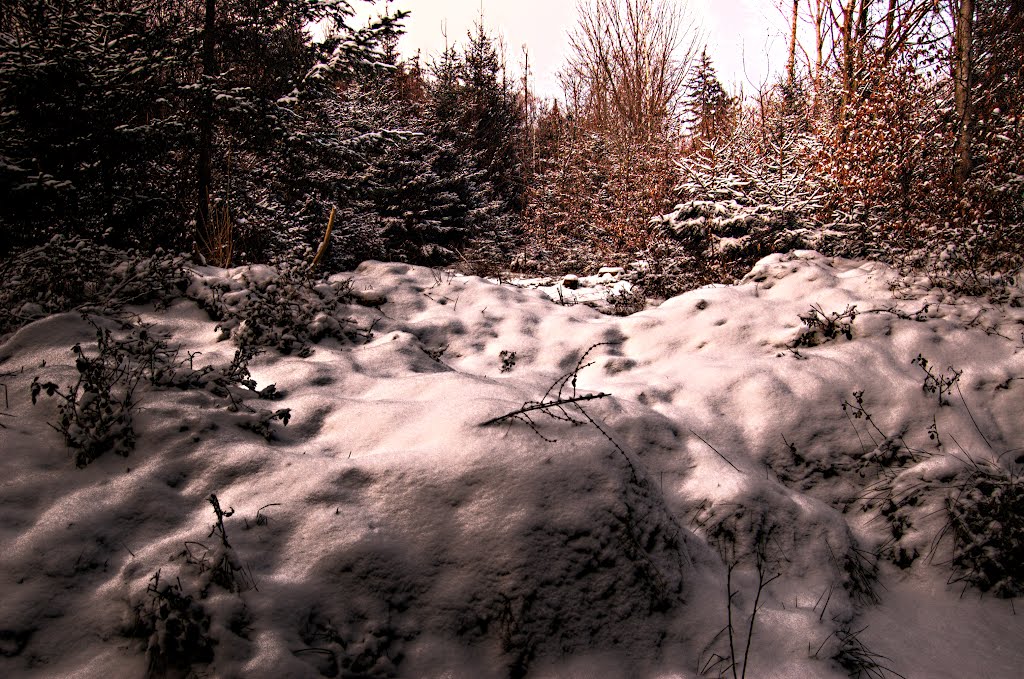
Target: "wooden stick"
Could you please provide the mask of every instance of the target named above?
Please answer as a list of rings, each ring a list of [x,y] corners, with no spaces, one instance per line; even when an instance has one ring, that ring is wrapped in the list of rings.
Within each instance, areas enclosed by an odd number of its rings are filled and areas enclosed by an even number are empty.
[[[319,263],[327,248],[332,230],[336,211],[336,207],[332,207],[324,239],[319,248],[311,264],[310,269],[314,269]]]

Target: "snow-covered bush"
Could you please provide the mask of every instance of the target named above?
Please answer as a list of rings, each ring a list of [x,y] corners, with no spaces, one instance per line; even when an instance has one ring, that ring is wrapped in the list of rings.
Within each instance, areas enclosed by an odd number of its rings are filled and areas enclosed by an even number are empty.
[[[247,412],[238,416],[238,425],[259,434],[269,441],[273,439],[273,421],[287,425],[290,415],[289,409],[254,409],[244,404],[248,398],[271,399],[276,396],[275,384],[258,391],[248,369],[248,362],[259,352],[252,348],[239,348],[230,364],[219,367],[208,365],[198,369],[193,366],[193,354],[185,351],[186,357],[180,358],[184,348],[154,334],[145,325],[135,325],[121,338],[99,321],[89,321],[96,330],[97,343],[95,349],[85,349],[78,343],[72,349],[79,376],[77,382],[62,389],[59,384],[50,381],[42,382],[36,376],[31,385],[32,402],[36,403],[41,395],[60,398],[58,423],[50,425],[63,435],[67,446],[72,450],[75,466],[84,467],[107,451],[126,456],[134,449],[137,436],[133,423],[133,412],[137,403],[136,392],[145,383],[156,389],[200,389],[230,402],[228,409],[235,413],[244,408]]]
[[[117,249],[86,239],[75,239],[56,234],[48,243],[21,252],[0,263],[0,335],[16,329],[27,323],[50,314],[76,309],[93,309],[103,312],[117,311],[126,305],[148,302],[165,303],[182,293],[186,286],[185,257],[158,250],[151,255]]]
[[[798,316],[805,326],[793,342],[793,347],[811,347],[835,339],[839,336],[845,336],[848,340],[852,340],[853,325],[857,315],[856,305],[848,305],[844,311],[840,312],[834,311],[826,313],[819,305],[812,305],[808,313]]]
[[[63,401],[59,406],[59,420],[57,425],[51,425],[64,436],[66,444],[73,452],[75,466],[84,467],[108,450],[124,456],[128,455],[134,447],[136,439],[131,413],[136,403],[134,393],[142,378],[143,367],[134,362],[121,345],[113,339],[110,330],[97,327],[97,356],[88,356],[78,343],[71,349],[75,355],[75,366],[79,374],[78,381],[61,392],[58,384],[52,382],[40,383],[38,377],[33,380],[31,390],[33,405],[43,391],[48,396],[59,396]]]
[[[655,218],[653,222],[662,227],[665,232],[705,257],[733,261],[755,260],[773,252],[784,252],[807,245],[797,230],[794,215],[779,207],[768,205],[745,205],[733,199],[723,200],[693,200],[678,204],[672,212]]]
[[[1021,477],[1019,466],[1016,472],[993,464],[976,464],[965,470],[960,477],[954,493],[948,497],[945,504],[949,520],[946,530],[951,534],[953,541],[952,565],[957,573],[957,579],[1004,598],[1015,598],[1024,594],[1024,481]]]
[[[814,140],[804,135],[788,135],[777,141],[767,139],[763,149],[754,146],[749,123],[737,128],[729,139],[705,141],[691,156],[678,163],[682,178],[675,191],[682,200],[673,211],[653,218],[651,224],[665,236],[678,242],[691,257],[718,262],[727,278],[739,277],[755,261],[767,254],[812,246],[819,223],[817,217],[821,209],[822,187],[812,174],[809,161],[814,149]]]
[[[654,240],[649,247],[636,254],[643,264],[633,275],[631,282],[642,290],[649,297],[666,299],[698,287],[721,280],[721,271],[716,262],[697,257],[682,244],[674,239],[663,236]]]
[[[308,258],[284,257],[274,266],[258,265],[232,271],[226,276],[217,275],[199,276],[194,279],[187,292],[188,296],[204,307],[211,316],[221,322],[219,327],[243,347],[272,347],[286,354],[294,352],[303,357],[311,353],[310,345],[327,336],[346,338],[344,326],[336,317],[339,305],[350,300],[348,282],[341,280],[330,281],[319,279],[311,274],[308,263],[312,258],[310,254]]]
[[[129,636],[146,639],[147,677],[163,677],[175,672],[187,673],[193,665],[209,663],[214,657],[213,646],[215,642],[210,635],[211,618],[209,614],[193,596],[184,592],[180,580],[161,583],[161,572],[157,571],[147,587],[145,598],[134,605],[132,620],[127,631]]]

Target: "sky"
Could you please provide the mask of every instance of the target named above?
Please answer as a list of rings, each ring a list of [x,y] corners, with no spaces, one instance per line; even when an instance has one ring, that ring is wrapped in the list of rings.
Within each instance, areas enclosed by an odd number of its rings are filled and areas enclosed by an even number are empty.
[[[513,73],[521,74],[523,61],[522,46],[528,47],[533,90],[542,97],[555,97],[560,91],[556,75],[568,55],[568,35],[576,23],[577,4],[575,0],[393,0],[391,7],[412,12],[405,22],[406,32],[400,43],[401,51],[410,57],[420,51],[426,63],[445,48],[445,32],[449,43],[464,43],[466,35],[483,12],[485,24],[490,32],[499,36],[505,44],[507,61]],[[695,17],[721,81],[735,92],[742,85],[743,91],[749,93],[757,89],[771,73],[783,69],[785,57],[785,22],[772,0],[679,0]],[[363,15],[379,12],[383,4],[378,2],[375,10],[363,9]]]

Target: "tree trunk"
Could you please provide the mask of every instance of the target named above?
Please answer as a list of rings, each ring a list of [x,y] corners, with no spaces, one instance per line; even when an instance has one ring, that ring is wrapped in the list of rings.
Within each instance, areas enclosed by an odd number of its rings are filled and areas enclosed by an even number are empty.
[[[897,6],[897,0],[889,0],[885,21],[885,29],[883,41],[883,53],[886,60],[890,59],[893,55],[893,34],[895,26],[895,21]]]
[[[961,0],[958,9],[954,40],[954,98],[956,117],[958,126],[955,150],[955,165],[954,174],[956,185],[961,188],[968,178],[971,170],[971,131],[970,127],[971,107],[971,90],[972,46],[974,11],[974,0]]]
[[[864,75],[865,64],[868,42],[869,20],[869,13],[874,0],[860,0],[855,38],[854,39],[856,47],[855,58],[855,72],[854,81],[856,82],[862,79]]]
[[[843,58],[842,73],[842,94],[840,116],[841,120],[845,122],[849,108],[853,103],[854,81],[854,29],[856,0],[850,0],[843,8],[843,22],[841,28],[841,53]],[[842,138],[845,142],[847,132],[843,124]]]
[[[787,68],[788,76],[788,82],[791,88],[795,85],[796,77],[796,54],[797,36],[799,9],[801,0],[793,0],[793,4],[791,22],[791,30]]]
[[[216,67],[215,58],[215,22],[216,0],[205,0],[205,11],[202,50],[202,78],[205,82],[199,122],[200,127],[197,174],[196,242],[200,243],[205,240],[210,218],[210,191],[212,180],[213,112],[213,98],[212,83]]]
[[[815,116],[819,115],[822,96],[821,89],[821,76],[824,65],[825,19],[825,0],[814,0],[812,7],[813,20],[815,29],[815,55],[813,85],[813,108]]]

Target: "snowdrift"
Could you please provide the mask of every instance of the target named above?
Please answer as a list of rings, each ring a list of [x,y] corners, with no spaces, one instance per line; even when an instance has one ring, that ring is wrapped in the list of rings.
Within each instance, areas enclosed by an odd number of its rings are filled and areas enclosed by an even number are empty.
[[[883,265],[798,253],[761,260],[739,285],[699,289],[623,319],[553,302],[546,293],[406,265],[371,262],[316,289],[331,305],[305,317],[301,299],[286,299],[316,342],[307,351],[289,331],[212,318],[203,308],[240,301],[268,269],[195,270],[190,296],[165,309],[133,308],[147,335],[177,350],[177,376],[141,380],[128,410],[137,441],[126,458],[106,452],[76,469],[61,430],[62,392],[80,376],[79,357],[96,355],[97,331],[125,336],[124,320],[59,313],[26,325],[0,342],[0,375],[8,396],[1,431],[0,673],[4,676],[435,677],[577,676],[668,677],[732,676],[763,677],[1016,677],[1022,672],[1024,620],[1012,607],[1021,590],[1019,480],[1024,458],[1024,309],[948,297],[923,279],[905,281]],[[272,337],[274,347],[241,363],[235,341],[244,336]]]

